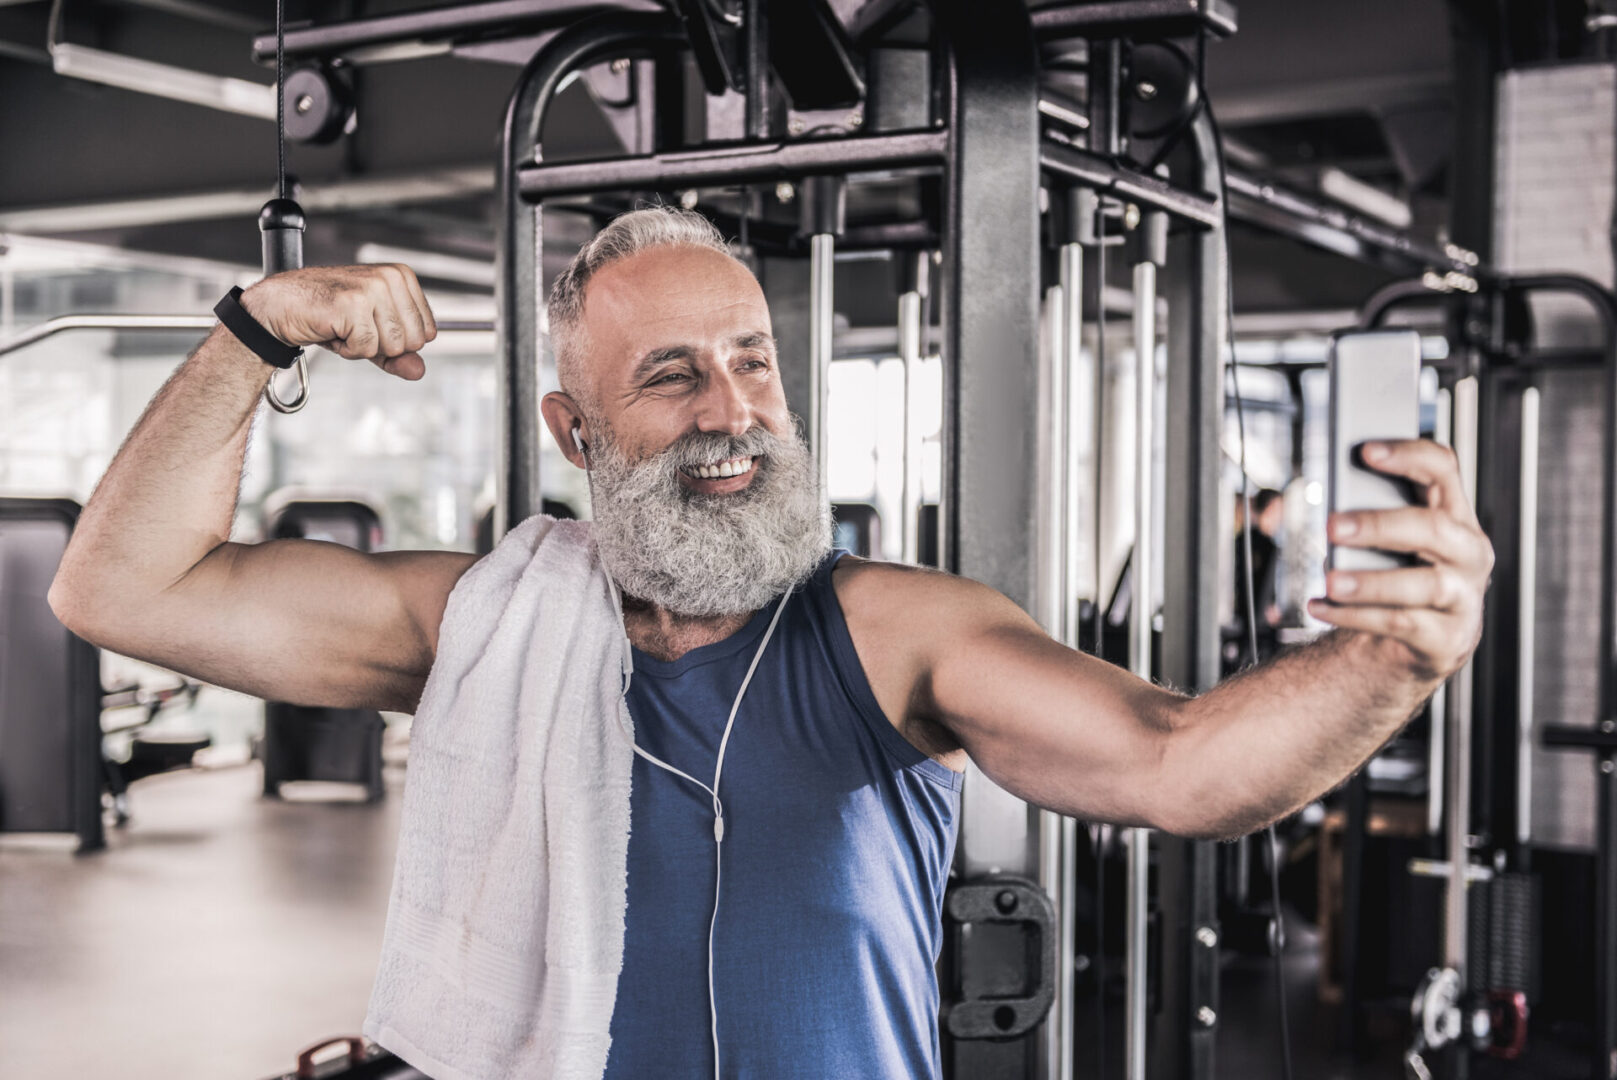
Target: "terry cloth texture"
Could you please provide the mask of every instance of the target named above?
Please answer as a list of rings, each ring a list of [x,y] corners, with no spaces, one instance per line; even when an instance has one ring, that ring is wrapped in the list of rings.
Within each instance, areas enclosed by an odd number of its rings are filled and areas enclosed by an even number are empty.
[[[437,1080],[599,1080],[603,1073],[623,948],[632,761],[631,723],[622,692],[623,633],[587,525],[538,515],[523,522],[463,575],[447,600],[436,657],[414,720],[400,839],[378,974],[363,1030],[366,1035]]]

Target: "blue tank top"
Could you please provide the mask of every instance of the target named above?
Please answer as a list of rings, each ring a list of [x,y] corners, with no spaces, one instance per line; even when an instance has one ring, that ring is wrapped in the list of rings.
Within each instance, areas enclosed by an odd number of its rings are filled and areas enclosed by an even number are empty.
[[[833,589],[830,572],[843,552],[834,551],[790,598],[736,716],[719,789],[725,808],[722,885],[714,944],[714,980],[723,1078],[738,1080],[822,1080],[833,1077],[897,1080],[939,1076],[937,958],[941,944],[941,904],[953,851],[961,777],[912,746],[886,719],[866,680]],[[636,756],[633,764],[624,958],[611,1025],[607,1080],[713,1077],[706,964],[715,875],[712,803],[706,792]],[[628,704],[640,747],[709,784],[731,704],[779,599],[730,637],[665,663],[636,650]]]

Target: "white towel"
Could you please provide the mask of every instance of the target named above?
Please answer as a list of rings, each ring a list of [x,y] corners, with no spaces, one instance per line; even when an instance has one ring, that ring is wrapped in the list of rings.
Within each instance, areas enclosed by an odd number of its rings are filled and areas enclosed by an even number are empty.
[[[610,1024],[623,948],[633,731],[622,692],[623,632],[587,525],[539,516],[524,521],[463,575],[447,601],[437,655],[414,720],[400,840],[379,970],[363,1032],[436,1080],[600,1080],[607,1062]]]

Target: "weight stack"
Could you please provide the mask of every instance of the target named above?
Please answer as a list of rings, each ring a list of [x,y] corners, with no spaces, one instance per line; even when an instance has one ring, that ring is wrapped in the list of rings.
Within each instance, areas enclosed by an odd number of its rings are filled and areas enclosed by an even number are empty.
[[[1530,1006],[1538,1004],[1541,988],[1540,944],[1538,938],[1540,895],[1539,879],[1531,874],[1501,873],[1486,881],[1474,882],[1470,889],[1471,914],[1468,949],[1470,975],[1468,981],[1473,991],[1518,991],[1524,993]]]

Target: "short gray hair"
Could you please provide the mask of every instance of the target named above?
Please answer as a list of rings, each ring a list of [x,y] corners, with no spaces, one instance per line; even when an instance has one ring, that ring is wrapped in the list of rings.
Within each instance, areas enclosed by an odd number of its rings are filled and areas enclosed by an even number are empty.
[[[684,246],[710,249],[729,255],[731,250],[719,230],[702,214],[674,207],[658,206],[630,211],[616,217],[580,249],[565,271],[554,282],[548,300],[549,333],[562,390],[575,394],[579,387],[578,371],[581,360],[577,339],[583,313],[586,287],[595,274],[610,264],[656,246]]]

